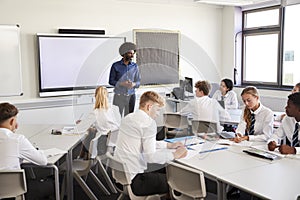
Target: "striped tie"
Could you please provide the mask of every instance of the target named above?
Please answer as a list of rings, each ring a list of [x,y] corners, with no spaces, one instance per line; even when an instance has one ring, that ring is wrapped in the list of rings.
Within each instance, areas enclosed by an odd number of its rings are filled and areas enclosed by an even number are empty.
[[[295,129],[293,134],[291,146],[294,147],[298,147],[299,146],[298,133],[299,124],[297,122],[295,125]]]
[[[254,131],[255,117],[254,113],[252,113],[251,116],[250,120],[251,119],[250,129],[249,127],[249,132],[246,133],[246,135],[254,135]]]

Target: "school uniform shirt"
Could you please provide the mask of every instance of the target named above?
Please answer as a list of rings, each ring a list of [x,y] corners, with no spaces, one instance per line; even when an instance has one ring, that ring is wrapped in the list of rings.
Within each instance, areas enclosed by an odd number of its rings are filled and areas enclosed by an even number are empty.
[[[0,128],[0,152],[1,150],[0,157],[0,170],[20,169],[20,164],[24,159],[28,161],[37,165],[46,165],[47,163],[47,159],[43,152],[41,151],[36,150],[30,142],[26,139],[24,135],[22,135],[14,133],[8,129],[4,128]]]
[[[96,120],[95,126],[100,133],[107,134],[107,133],[109,130],[113,131],[118,130],[121,122],[121,118],[118,107],[114,105],[111,105],[107,110],[103,109],[95,109],[94,112]]]
[[[127,165],[132,180],[138,173],[143,173],[147,168],[147,163],[154,163],[163,164],[168,162],[174,159],[173,153],[167,149],[167,143],[163,141],[156,141],[156,137],[157,129],[156,122],[145,112],[141,110],[138,110],[133,113],[128,114],[121,122],[114,156],[119,160]]]
[[[179,113],[183,115],[191,114],[193,119],[195,120],[199,120],[217,123],[217,132],[220,133],[223,129],[224,128],[220,125],[220,121],[226,121],[230,119],[232,119],[231,118],[228,112],[223,108],[221,106],[216,100],[211,98],[207,96],[203,96],[201,97],[196,97],[190,101],[189,101],[187,105],[180,110]]]
[[[277,145],[280,145],[280,141],[282,140],[285,141],[285,145],[286,143],[286,137],[291,143],[295,127],[295,125],[297,122],[294,117],[285,116],[282,121],[281,125],[277,130],[276,128],[274,135],[273,133],[270,139],[269,139],[267,143],[272,142],[270,141],[275,141]],[[296,154],[300,154],[300,147],[295,147],[296,149]],[[300,139],[300,136],[298,136],[298,139]],[[299,125],[299,122],[298,123]]]
[[[273,121],[274,123],[273,111],[268,108],[264,106],[260,103],[259,107],[255,112],[251,111],[251,114],[254,113],[255,117],[254,131],[254,135],[249,135],[249,141],[267,141],[271,136],[273,132]],[[239,134],[245,135],[246,127],[246,123],[244,119],[243,120],[244,109],[241,116],[241,119],[236,130],[236,133],[241,133]]]
[[[118,130],[119,127],[121,122],[121,118],[118,107],[114,105],[111,105],[107,110],[105,109],[95,109],[85,117],[84,118],[80,123],[76,125],[76,129],[80,132],[85,132],[88,128],[92,126],[92,125],[96,127],[97,131],[103,135],[107,135],[108,131],[113,131]]]
[[[217,100],[220,101],[222,100],[222,95],[224,98],[225,109],[237,109],[238,107],[238,103],[237,96],[235,92],[231,90],[227,92],[225,96],[223,96],[220,90],[217,90],[214,94],[212,98]]]

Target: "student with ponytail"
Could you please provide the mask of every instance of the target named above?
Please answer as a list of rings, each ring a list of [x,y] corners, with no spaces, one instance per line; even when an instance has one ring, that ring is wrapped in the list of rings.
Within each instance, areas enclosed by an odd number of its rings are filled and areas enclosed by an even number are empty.
[[[242,99],[245,105],[243,113],[241,117],[241,120],[237,128],[236,132],[236,136],[233,140],[236,142],[240,142],[244,140],[253,141],[267,141],[270,137],[273,132],[273,123],[274,119],[272,110],[262,105],[259,99],[258,89],[252,86],[248,86],[241,92]]]

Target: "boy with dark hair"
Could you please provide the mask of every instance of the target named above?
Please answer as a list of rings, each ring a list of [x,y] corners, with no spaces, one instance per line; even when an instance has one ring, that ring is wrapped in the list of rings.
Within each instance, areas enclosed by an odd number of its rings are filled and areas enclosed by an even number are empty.
[[[268,142],[268,148],[271,152],[275,150],[275,148],[279,147],[279,149],[280,153],[285,154],[300,154],[299,139],[300,139],[299,134],[299,130],[300,124],[299,126],[300,116],[300,93],[296,92],[288,96],[287,106],[285,107],[287,116],[283,118],[281,126],[280,126],[272,136]],[[279,140],[283,140],[284,144],[283,145],[279,145]]]
[[[1,152],[0,157],[0,170],[20,169],[20,164],[22,161],[24,159],[38,165],[47,165],[47,159],[43,152],[36,150],[30,142],[26,139],[24,135],[14,133],[18,127],[17,120],[18,109],[14,105],[7,103],[1,103],[0,106],[0,148]]]

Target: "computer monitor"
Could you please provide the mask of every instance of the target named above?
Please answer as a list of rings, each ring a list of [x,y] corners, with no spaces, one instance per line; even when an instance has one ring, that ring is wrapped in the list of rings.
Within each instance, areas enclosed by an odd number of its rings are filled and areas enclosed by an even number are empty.
[[[185,77],[185,91],[190,92],[188,93],[193,93],[193,79],[188,77]]]

